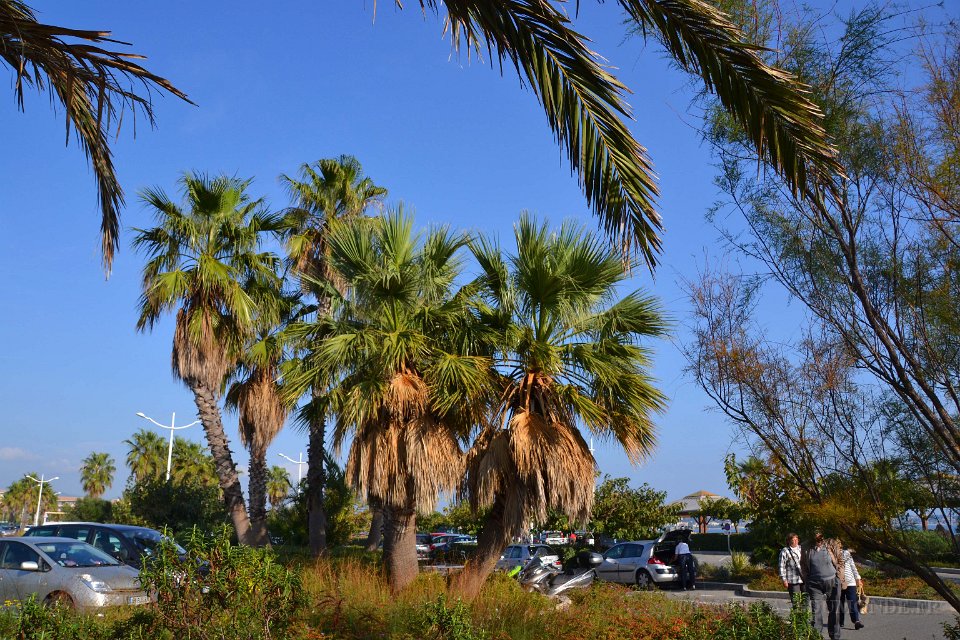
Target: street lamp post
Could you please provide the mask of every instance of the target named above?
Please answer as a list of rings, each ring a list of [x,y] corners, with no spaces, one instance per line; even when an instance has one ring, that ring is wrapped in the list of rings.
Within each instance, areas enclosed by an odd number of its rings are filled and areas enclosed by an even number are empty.
[[[298,460],[295,460],[284,454],[280,453],[278,455],[293,463],[297,465],[298,473],[297,492],[299,496],[300,490],[300,486],[302,478],[302,465],[308,464],[306,463],[308,462],[303,460],[303,454],[301,451],[298,455]]]
[[[159,427],[170,430],[167,465],[166,472],[166,481],[169,482],[171,475],[172,455],[172,451],[174,436],[174,431],[188,428],[202,422],[199,420],[184,426],[178,427],[175,426],[175,411],[172,415],[170,426],[161,424],[141,412],[137,412],[137,416],[149,421]]]
[[[38,526],[42,499],[43,487],[44,484],[48,484],[55,480],[59,480],[59,477],[54,477],[50,479],[46,479],[42,473],[41,479],[37,479],[34,477],[29,475],[25,476],[39,485],[37,506],[34,523],[34,526]]]

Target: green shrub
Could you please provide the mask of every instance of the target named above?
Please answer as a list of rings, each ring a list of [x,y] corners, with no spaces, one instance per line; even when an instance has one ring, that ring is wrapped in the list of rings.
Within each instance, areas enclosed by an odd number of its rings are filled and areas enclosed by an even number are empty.
[[[441,594],[437,600],[426,604],[424,616],[426,624],[428,636],[436,640],[483,640],[485,635],[475,629],[470,617],[470,612],[466,605],[458,598],[451,608],[447,603],[446,596]]]
[[[170,632],[174,638],[234,638],[248,640],[264,640],[288,637],[288,631],[295,622],[304,600],[299,574],[278,563],[271,549],[262,549],[232,544],[229,528],[224,527],[216,537],[206,537],[195,530],[186,542],[187,556],[182,559],[173,545],[169,543],[162,545],[157,553],[141,571],[141,581],[146,589],[157,594],[154,627]]]
[[[807,608],[796,608],[791,611],[789,618],[785,620],[767,603],[763,601],[746,606],[735,604],[728,605],[724,615],[720,616],[706,607],[697,607],[688,621],[680,638],[685,640],[819,640],[822,635],[809,624]]]
[[[106,523],[114,521],[112,503],[109,501],[97,498],[79,498],[66,515],[68,520]]]

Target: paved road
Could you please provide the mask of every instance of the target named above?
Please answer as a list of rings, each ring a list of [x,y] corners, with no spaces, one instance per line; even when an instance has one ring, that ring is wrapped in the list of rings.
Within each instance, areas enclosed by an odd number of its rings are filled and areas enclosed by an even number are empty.
[[[944,640],[942,623],[955,621],[951,613],[920,613],[910,610],[875,610],[863,617],[865,628],[858,631],[854,630],[853,625],[848,621],[842,633],[843,640]],[[699,602],[717,604],[728,602],[748,603],[755,602],[759,599],[737,596],[732,592],[701,590],[687,592],[668,590],[664,592],[671,598],[695,600]],[[786,600],[770,599],[766,601],[782,614],[787,614],[790,605]],[[827,637],[826,628],[822,634]]]

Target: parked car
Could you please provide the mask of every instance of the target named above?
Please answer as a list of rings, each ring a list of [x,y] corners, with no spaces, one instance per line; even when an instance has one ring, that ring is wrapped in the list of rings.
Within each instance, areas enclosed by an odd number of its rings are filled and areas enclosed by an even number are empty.
[[[425,560],[430,558],[431,545],[433,537],[431,534],[423,533],[418,533],[416,536],[416,547],[418,560]]]
[[[539,544],[526,545],[522,544],[515,544],[507,547],[495,566],[495,570],[509,571],[516,567],[523,567],[531,558],[536,557],[542,558],[545,564],[554,564],[558,570],[563,567],[558,552],[547,545]]]
[[[5,537],[11,536],[15,536],[19,533],[20,526],[14,523],[4,522],[0,524],[0,536]]]
[[[546,545],[564,545],[568,543],[568,537],[562,531],[546,531],[541,533],[541,542]]]
[[[116,524],[106,524],[86,522],[62,522],[47,524],[29,528],[24,535],[30,537],[40,536],[44,537],[55,536],[70,538],[86,542],[110,555],[116,559],[137,569],[142,568],[143,557],[151,557],[164,537],[159,531],[145,527]],[[184,557],[187,552],[178,546],[179,551]]]
[[[151,599],[138,582],[139,572],[89,544],[70,538],[24,536],[0,539],[0,607],[4,603],[16,603],[27,599],[32,595],[45,604],[58,604],[84,611],[110,606],[147,604]]]
[[[679,584],[679,573],[676,567],[671,563],[677,543],[690,533],[686,530],[678,530],[664,533],[656,540],[633,541],[617,544],[603,553],[604,561],[596,570],[598,577],[602,580],[627,584],[634,584],[641,588]]]
[[[462,565],[477,550],[477,542],[475,537],[464,535],[447,538],[444,542],[435,545],[430,554],[432,561],[439,564],[447,564]]]

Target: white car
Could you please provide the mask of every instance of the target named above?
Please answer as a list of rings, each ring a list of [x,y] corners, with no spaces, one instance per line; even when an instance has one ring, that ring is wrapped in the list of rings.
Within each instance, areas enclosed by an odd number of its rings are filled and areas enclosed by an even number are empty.
[[[568,537],[560,531],[547,531],[542,534],[542,543],[548,545],[564,545],[568,543]]]
[[[496,564],[495,569],[497,570],[508,571],[516,567],[523,567],[532,557],[541,557],[546,564],[554,564],[558,569],[562,567],[560,557],[555,550],[546,545],[540,544],[525,545],[523,544],[515,544],[507,547]]]

